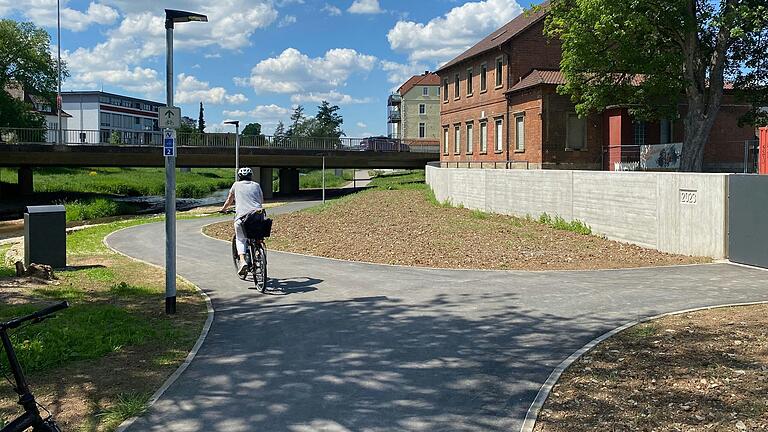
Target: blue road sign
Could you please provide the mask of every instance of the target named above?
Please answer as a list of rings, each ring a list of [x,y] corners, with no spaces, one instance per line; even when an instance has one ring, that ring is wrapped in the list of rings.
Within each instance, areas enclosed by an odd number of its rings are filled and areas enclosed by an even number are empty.
[[[172,157],[176,156],[176,131],[174,130],[167,129],[164,131],[163,142],[163,150],[164,156],[168,157]]]

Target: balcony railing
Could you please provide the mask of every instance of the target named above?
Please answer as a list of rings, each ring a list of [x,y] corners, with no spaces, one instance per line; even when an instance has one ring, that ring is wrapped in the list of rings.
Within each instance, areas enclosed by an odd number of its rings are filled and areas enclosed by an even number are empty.
[[[292,151],[389,151],[389,147],[369,145],[375,140],[370,138],[328,137],[330,138],[270,136],[250,136],[240,135],[240,147]],[[65,145],[76,146],[162,146],[162,132],[158,131],[141,132],[96,130],[63,130],[60,142]],[[52,145],[58,143],[56,130],[7,128],[0,128],[0,145],[9,144],[47,144]],[[236,141],[235,133],[177,133],[177,146],[188,147],[234,148]],[[436,153],[440,150],[436,147],[417,145],[410,147],[405,144],[399,145],[400,140],[390,140],[395,143],[389,146],[400,151],[409,151],[419,153]]]
[[[401,121],[401,112],[398,110],[391,110],[388,114],[388,119],[390,123],[393,122],[397,122]]]
[[[402,100],[402,99],[401,95],[397,94],[393,94],[389,96],[388,101],[388,105],[391,106],[397,105],[401,104]]]

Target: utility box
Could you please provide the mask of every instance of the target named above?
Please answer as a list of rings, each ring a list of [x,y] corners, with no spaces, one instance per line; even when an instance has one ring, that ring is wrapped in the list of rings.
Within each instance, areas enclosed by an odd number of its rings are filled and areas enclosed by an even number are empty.
[[[759,151],[759,163],[758,172],[761,174],[768,174],[768,127],[764,127],[760,129]]]
[[[64,205],[50,205],[48,206],[28,206],[24,215],[24,261],[26,268],[32,263],[49,265],[54,268],[66,268],[66,214]]]

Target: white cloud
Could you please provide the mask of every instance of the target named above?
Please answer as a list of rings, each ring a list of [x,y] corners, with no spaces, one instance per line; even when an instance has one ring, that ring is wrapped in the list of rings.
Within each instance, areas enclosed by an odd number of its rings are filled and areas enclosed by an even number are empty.
[[[84,47],[62,53],[73,75],[64,83],[69,89],[84,88],[93,88],[104,82],[129,91],[141,90],[144,97],[161,97],[162,84],[157,80],[158,72],[145,66],[147,62],[165,54],[164,14],[158,7],[155,0],[103,0],[104,4],[117,8],[124,14],[119,26],[107,32],[106,40],[88,48]],[[236,50],[250,45],[253,33],[257,30],[271,25],[278,16],[271,0],[229,0],[218,2],[199,0],[171,0],[162,4],[169,8],[191,10],[209,15],[210,23],[186,23],[177,26],[174,33],[174,49],[179,50],[196,50],[202,47],[216,47],[227,50]],[[152,77],[145,73],[150,81],[142,83],[136,81],[136,70],[152,71]],[[219,53],[212,53],[205,57],[218,57]],[[28,0],[48,2],[52,0]],[[2,3],[10,0],[0,0],[0,8]],[[242,100],[235,95],[233,100]],[[89,81],[96,78],[100,81]]]
[[[221,58],[221,54],[219,53],[209,53],[204,55],[204,58],[208,59],[217,58]]]
[[[73,31],[83,31],[93,24],[109,25],[115,22],[119,17],[118,11],[101,3],[90,2],[87,9],[83,11],[67,7],[68,1],[62,0],[61,19],[62,28]],[[56,0],[0,0],[0,15],[6,15],[15,10],[19,12],[26,18],[41,26],[52,27],[57,26],[56,5]]]
[[[348,12],[355,14],[376,14],[384,12],[380,7],[379,0],[355,0],[351,6],[349,7]]]
[[[234,104],[246,103],[248,99],[242,94],[238,93],[233,95],[228,94],[227,90],[222,87],[215,87],[211,88],[208,82],[200,81],[196,77],[182,73],[178,75],[178,82],[173,102],[182,104],[202,102],[212,104],[221,104],[225,103]]]
[[[250,110],[224,110],[221,114],[229,119],[240,120],[242,127],[250,121],[259,122],[262,126],[262,133],[271,134],[275,127],[279,121],[288,122],[293,110],[273,104],[268,105],[260,105]]]
[[[366,124],[362,122],[358,122],[357,121],[356,126],[361,129],[366,129],[368,127],[367,124]]]
[[[411,62],[422,62],[429,61],[439,63],[443,63],[448,61],[473,45],[493,31],[511,20],[522,12],[520,5],[514,0],[486,0],[475,2],[469,2],[454,8],[442,16],[433,19],[426,23],[419,23],[411,21],[400,21],[388,32],[387,37],[391,48],[396,51],[408,54]]]
[[[336,6],[329,4],[326,3],[324,7],[320,10],[331,16],[338,16],[342,15],[342,13],[341,9]]]
[[[297,22],[297,18],[295,16],[291,15],[287,15],[282,18],[278,24],[278,27],[284,27],[288,26]]]
[[[252,68],[250,77],[236,78],[236,84],[251,86],[257,93],[267,92],[289,94],[300,94],[324,92],[329,92],[345,85],[348,78],[355,73],[366,73],[372,70],[377,61],[376,57],[368,55],[363,55],[352,49],[332,49],[326,52],[322,57],[312,58],[293,48],[288,48],[276,57],[265,59]]]
[[[413,76],[420,74],[429,69],[425,64],[412,62],[407,64],[403,64],[390,61],[382,61],[381,66],[384,71],[388,73],[388,82],[394,84],[394,89],[398,88],[409,79]]]
[[[312,92],[303,94],[296,94],[291,96],[291,101],[295,104],[305,103],[309,102],[314,103],[321,103],[323,100],[333,104],[343,105],[360,104],[372,103],[372,99],[367,97],[361,99],[355,98],[347,94],[343,94],[336,91],[332,91],[324,93],[316,93]]]

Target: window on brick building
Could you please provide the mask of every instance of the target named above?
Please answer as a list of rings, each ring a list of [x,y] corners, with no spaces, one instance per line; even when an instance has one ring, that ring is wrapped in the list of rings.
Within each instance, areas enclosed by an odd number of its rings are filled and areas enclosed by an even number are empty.
[[[454,129],[455,134],[454,141],[454,154],[456,155],[460,154],[460,149],[461,137],[460,132],[461,130],[459,125],[456,125]]]
[[[634,145],[646,145],[646,123],[642,121],[636,121],[633,123],[634,135]]]
[[[443,151],[446,156],[449,152],[449,130],[446,126],[443,130]]]
[[[515,115],[515,151],[525,151],[525,115]]]
[[[487,122],[484,122],[480,123],[480,153],[486,153],[487,151]]]
[[[480,91],[482,92],[487,90],[487,64],[483,64],[481,65],[480,76]]]
[[[584,150],[586,146],[586,120],[580,117],[575,113],[567,113],[566,136],[566,149],[571,150]]]
[[[502,80],[503,76],[503,57],[498,57],[496,60],[495,84],[497,87],[502,86],[503,82]]]
[[[471,68],[467,69],[467,95],[470,96],[473,94],[473,70],[474,69]]]
[[[426,86],[422,88],[422,95],[425,96],[429,96],[429,87],[426,87]]]
[[[426,124],[422,122],[420,123],[419,124],[419,138],[425,138],[426,136]]]
[[[443,101],[446,102],[448,101],[449,97],[448,93],[449,87],[448,79],[444,79],[443,82]]]
[[[419,105],[419,114],[421,115],[425,115],[426,113],[426,104],[422,104],[424,103],[420,104]]]
[[[457,72],[457,74],[455,74],[454,93],[454,98],[459,98],[460,96],[460,76]]]
[[[473,124],[470,123],[466,125],[467,144],[466,149],[467,154],[472,154],[473,152]]]
[[[495,122],[495,151],[499,152],[503,151],[503,119],[497,119]]]

